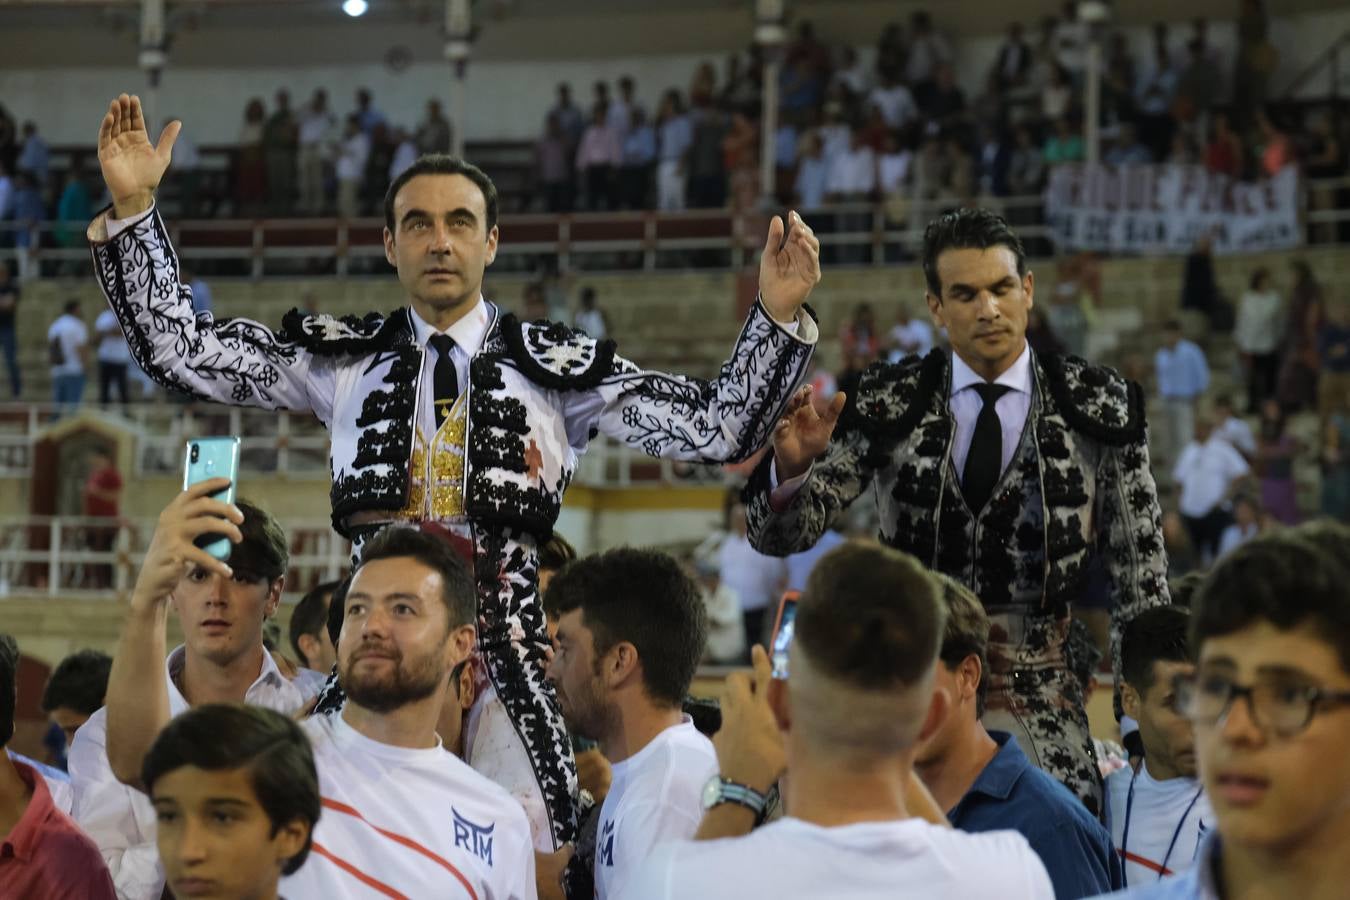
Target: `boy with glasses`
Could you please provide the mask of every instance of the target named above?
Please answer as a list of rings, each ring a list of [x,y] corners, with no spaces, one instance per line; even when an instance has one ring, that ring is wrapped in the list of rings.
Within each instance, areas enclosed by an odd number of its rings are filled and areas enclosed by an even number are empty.
[[[1196,675],[1177,677],[1178,705],[1194,724],[1200,771],[1217,819],[1217,831],[1203,843],[1195,866],[1182,875],[1133,890],[1127,896],[1155,900],[1255,900],[1259,898],[1342,899],[1350,879],[1350,769],[1350,571],[1350,528],[1326,520],[1255,538],[1224,559],[1201,588],[1194,605],[1190,640],[1197,653]]]

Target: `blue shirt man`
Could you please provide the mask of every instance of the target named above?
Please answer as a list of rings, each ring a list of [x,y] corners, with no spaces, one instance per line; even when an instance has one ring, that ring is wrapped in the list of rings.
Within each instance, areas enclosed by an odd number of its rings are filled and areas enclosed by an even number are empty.
[[[1059,899],[1090,897],[1121,886],[1120,865],[1106,830],[1064,786],[1031,763],[1013,736],[1006,732],[988,731],[1000,749],[977,778],[972,787],[948,814],[952,826],[969,833],[1011,829],[1023,835],[1045,865]]]
[[[1155,355],[1155,365],[1159,394],[1166,399],[1177,399],[1192,400],[1203,394],[1209,385],[1209,369],[1203,352],[1196,344],[1180,337],[1178,333],[1169,336],[1168,345],[1160,348]]]

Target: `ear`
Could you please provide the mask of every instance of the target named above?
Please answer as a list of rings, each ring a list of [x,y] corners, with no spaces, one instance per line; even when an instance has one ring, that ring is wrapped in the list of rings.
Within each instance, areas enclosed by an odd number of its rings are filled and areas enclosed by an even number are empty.
[[[923,743],[933,736],[942,726],[953,708],[952,701],[945,687],[935,687],[930,702],[928,711],[916,743]]]
[[[383,240],[386,258],[387,262],[392,266],[397,268],[397,261],[395,251],[395,242],[393,232],[386,226],[383,230]]]
[[[285,576],[283,575],[270,583],[267,597],[264,609],[264,619],[269,619],[275,615],[281,599],[284,588],[285,580]]]
[[[1023,286],[1026,297],[1028,310],[1034,305],[1034,272],[1029,269],[1023,280]]]
[[[618,687],[631,678],[639,677],[640,659],[636,648],[631,642],[620,642],[611,649],[604,666],[608,676],[608,687],[613,688]]]
[[[940,328],[945,328],[946,326],[942,313],[942,306],[940,298],[934,295],[930,292],[925,292],[925,298],[930,314],[931,320]]]
[[[311,825],[301,818],[297,818],[277,827],[272,840],[278,868],[283,868],[288,861],[302,851],[311,831]]]
[[[471,655],[476,641],[476,626],[467,624],[452,629],[445,642],[445,646],[448,657],[448,663],[451,668]]]
[[[790,685],[787,679],[771,678],[768,683],[766,690],[766,698],[779,729],[785,733],[790,731],[791,725],[790,702]]]
[[[457,698],[462,709],[467,712],[473,705],[476,699],[473,665],[465,665],[460,673],[457,688]]]
[[[298,648],[304,658],[302,661],[306,667],[309,667],[309,660],[316,659],[320,654],[321,647],[320,640],[313,635],[305,634],[301,634],[297,640]]]
[[[499,228],[495,224],[490,230],[487,237],[487,249],[485,257],[485,265],[491,265],[494,261],[497,250],[499,237]]]
[[[1122,683],[1120,694],[1123,713],[1138,722],[1140,717],[1142,704],[1142,698],[1134,686],[1128,683]]]
[[[954,674],[960,691],[959,697],[950,698],[957,703],[962,703],[968,700],[973,701],[977,693],[982,672],[982,668],[978,656],[971,654],[962,660]]]

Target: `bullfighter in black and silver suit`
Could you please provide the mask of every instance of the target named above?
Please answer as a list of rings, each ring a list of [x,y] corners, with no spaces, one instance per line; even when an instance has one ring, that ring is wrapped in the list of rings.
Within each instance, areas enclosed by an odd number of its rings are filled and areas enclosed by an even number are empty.
[[[1095,813],[1101,810],[1101,782],[1079,684],[1066,662],[1069,616],[1092,554],[1101,556],[1113,593],[1111,641],[1116,648],[1122,624],[1144,609],[1169,602],[1158,499],[1148,459],[1142,390],[1113,371],[1073,357],[1032,352],[1024,337],[1035,284],[1019,240],[1001,218],[982,210],[962,210],[934,220],[925,234],[924,261],[928,306],[937,325],[946,329],[953,349],[868,368],[849,402],[839,398],[819,416],[801,391],[775,432],[773,449],[746,487],[751,541],[763,552],[784,556],[810,547],[848,504],[870,487],[875,493],[881,518],[880,539],[972,588],[991,614],[987,724],[1016,733],[1033,760],[1076,792]]]
[[[571,839],[575,823],[576,776],[557,700],[545,673],[548,640],[537,590],[536,547],[550,536],[563,496],[588,442],[602,432],[648,454],[706,463],[745,459],[764,445],[805,374],[818,330],[803,302],[819,279],[818,241],[798,216],[773,221],[761,263],[760,294],[720,375],[709,382],[647,371],[616,355],[614,345],[548,322],[525,323],[481,297],[482,275],[497,251],[496,188],[483,172],[451,156],[424,157],[393,183],[386,198],[385,251],[409,297],[410,307],[362,318],[288,313],[279,332],[252,321],[196,314],[152,192],[164,173],[179,124],[170,123],[156,148],[148,140],[137,101],[124,95],[112,104],[100,134],[99,157],[114,205],[89,227],[97,276],[138,363],[158,382],[183,393],[227,404],[313,412],[331,430],[332,526],[357,544],[392,522],[435,523],[472,559],[479,588],[479,647],[487,684],[468,721],[468,762],[513,792],[525,804],[541,851]]]

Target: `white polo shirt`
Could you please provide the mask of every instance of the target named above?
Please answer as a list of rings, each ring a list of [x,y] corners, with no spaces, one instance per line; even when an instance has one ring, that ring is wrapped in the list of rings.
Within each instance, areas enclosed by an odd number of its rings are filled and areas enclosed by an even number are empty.
[[[1160,781],[1150,775],[1144,761],[1137,774],[1128,768],[1117,771],[1106,779],[1107,821],[1114,849],[1121,856],[1127,887],[1138,887],[1184,871],[1194,865],[1204,835],[1216,825],[1209,800],[1197,779],[1181,777]]]
[[[1184,448],[1174,468],[1173,479],[1182,486],[1178,506],[1182,515],[1200,519],[1212,512],[1221,504],[1232,481],[1250,472],[1248,464],[1226,439],[1212,434],[1203,444],[1193,441]]]

